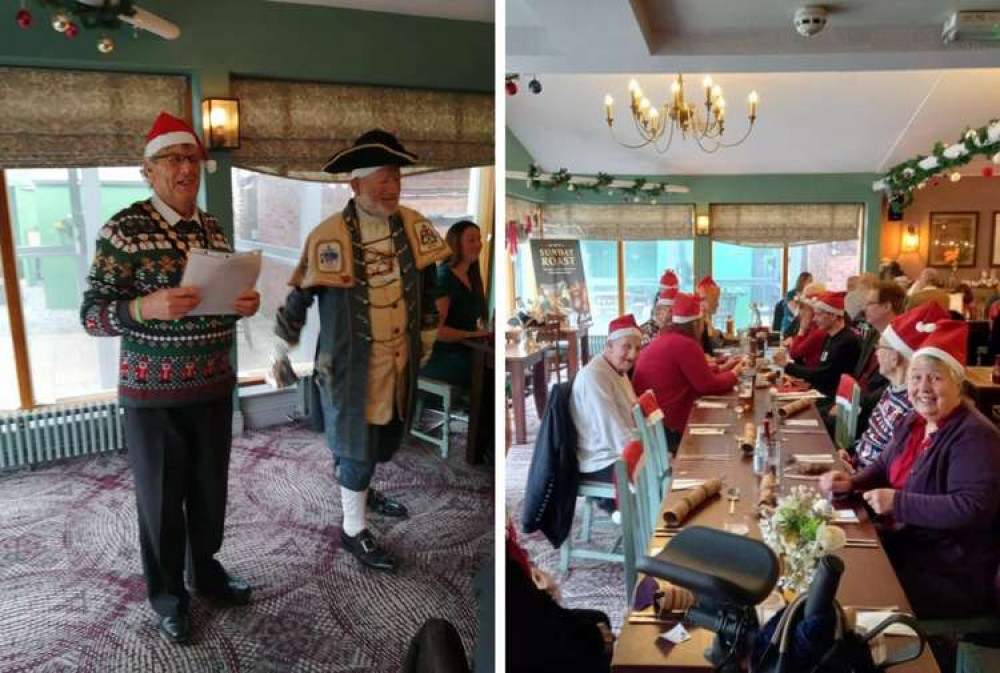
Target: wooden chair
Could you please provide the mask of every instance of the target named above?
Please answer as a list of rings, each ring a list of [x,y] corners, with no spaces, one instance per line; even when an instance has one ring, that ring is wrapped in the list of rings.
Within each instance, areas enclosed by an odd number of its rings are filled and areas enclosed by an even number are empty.
[[[856,436],[860,407],[861,388],[851,375],[843,374],[837,388],[835,403],[838,410],[836,418],[835,437],[835,442],[838,448],[847,450],[853,443]]]
[[[927,637],[939,636],[958,640],[955,673],[993,673],[1000,670],[1000,649],[996,646],[990,647],[973,641],[973,639],[987,637],[994,643],[1000,642],[1000,616],[987,616],[980,618],[945,620],[919,620],[919,626]]]
[[[633,473],[631,482],[629,478],[629,465],[624,459],[616,462],[616,483],[628,485],[618,489],[618,499],[624,561],[626,600],[631,601],[635,589],[637,576],[636,561],[647,553],[647,546],[652,537],[659,514],[659,501],[650,509],[651,498],[648,497],[648,491],[660,482],[655,463],[649,454],[643,453]]]
[[[565,359],[563,355],[568,352],[568,346],[562,347],[561,328],[561,322],[557,320],[546,320],[542,326],[537,330],[536,342],[550,344],[554,346],[545,353],[546,366],[545,370],[547,378],[551,373],[555,373],[557,383],[561,382],[562,371],[566,371],[568,378],[568,354]]]
[[[672,477],[671,457],[662,420],[663,416],[659,407],[647,404],[647,412],[643,410],[642,403],[633,406],[633,414],[643,447],[643,453],[651,463],[651,472],[656,478],[645,492],[651,501],[652,517],[652,528],[655,529],[660,507],[670,488]]]

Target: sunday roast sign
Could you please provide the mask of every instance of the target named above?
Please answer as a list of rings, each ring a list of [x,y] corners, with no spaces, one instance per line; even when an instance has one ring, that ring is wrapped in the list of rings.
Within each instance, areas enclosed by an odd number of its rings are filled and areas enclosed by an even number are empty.
[[[577,313],[582,323],[590,320],[590,307],[579,240],[531,240],[532,258],[537,288],[538,297],[563,313]]]

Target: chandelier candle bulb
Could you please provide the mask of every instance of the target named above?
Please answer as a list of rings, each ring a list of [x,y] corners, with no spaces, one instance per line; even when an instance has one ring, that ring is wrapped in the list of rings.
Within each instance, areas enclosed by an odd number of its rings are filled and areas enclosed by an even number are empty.
[[[604,100],[606,117],[606,121],[610,128],[613,124],[614,119],[613,108],[613,104],[614,102],[612,97],[609,93],[608,95],[606,95]]]
[[[749,116],[751,120],[755,119],[757,115],[757,108],[759,101],[759,97],[756,91],[751,91],[748,97]]]

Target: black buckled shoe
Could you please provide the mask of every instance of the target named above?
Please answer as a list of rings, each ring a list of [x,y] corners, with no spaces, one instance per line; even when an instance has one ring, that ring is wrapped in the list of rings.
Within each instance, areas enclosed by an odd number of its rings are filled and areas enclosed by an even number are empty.
[[[242,606],[250,603],[252,596],[252,587],[242,579],[227,575],[225,581],[220,585],[209,588],[190,588],[191,593],[204,597],[218,604],[229,606]]]
[[[342,531],[341,536],[341,541],[345,549],[356,557],[363,565],[376,570],[393,573],[396,569],[396,560],[391,554],[380,547],[372,533],[367,529],[363,529],[357,536],[351,536]]]
[[[190,617],[185,614],[174,616],[165,616],[160,618],[157,627],[158,632],[162,639],[168,643],[173,644],[186,644],[190,642],[191,628]]]
[[[367,508],[376,513],[384,516],[398,518],[403,518],[408,516],[408,510],[400,501],[385,495],[374,488],[369,487],[367,495]]]

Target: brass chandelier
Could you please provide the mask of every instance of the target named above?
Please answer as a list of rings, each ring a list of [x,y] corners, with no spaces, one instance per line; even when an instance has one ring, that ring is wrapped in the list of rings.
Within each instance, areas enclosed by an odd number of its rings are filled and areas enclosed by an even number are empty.
[[[759,100],[757,92],[752,90],[747,99],[749,124],[743,136],[734,142],[725,142],[726,103],[721,87],[713,82],[709,75],[703,79],[704,97],[704,110],[699,106],[687,102],[684,95],[683,75],[678,75],[671,85],[671,99],[658,108],[652,105],[635,79],[629,82],[630,112],[637,132],[642,141],[637,144],[630,144],[622,141],[614,133],[614,101],[609,93],[604,100],[606,122],[612,136],[620,145],[632,149],[637,149],[652,145],[659,153],[665,153],[669,148],[676,130],[684,139],[693,138],[701,150],[707,153],[713,153],[724,147],[734,147],[744,142],[753,130],[756,119]]]

